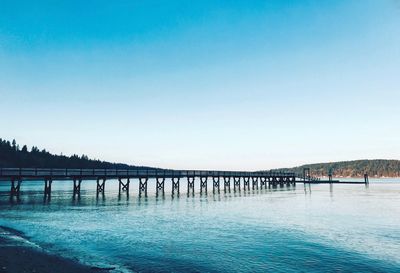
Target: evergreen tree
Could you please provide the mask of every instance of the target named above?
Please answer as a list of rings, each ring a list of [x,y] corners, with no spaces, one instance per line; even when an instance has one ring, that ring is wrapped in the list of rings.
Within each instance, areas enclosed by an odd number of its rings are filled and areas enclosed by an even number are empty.
[[[0,139],[0,167],[18,167],[41,168],[93,168],[106,169],[104,168],[113,169],[150,169],[147,167],[140,167],[123,164],[113,163],[90,159],[87,155],[79,156],[75,154],[69,157],[62,155],[53,155],[44,149],[40,150],[37,146],[33,146],[30,152],[25,144],[21,150],[15,140],[11,142]]]

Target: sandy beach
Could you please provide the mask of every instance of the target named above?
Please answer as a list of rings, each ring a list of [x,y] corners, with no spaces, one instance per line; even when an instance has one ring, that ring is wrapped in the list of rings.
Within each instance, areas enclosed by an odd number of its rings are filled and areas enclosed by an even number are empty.
[[[20,232],[4,227],[0,227],[0,273],[23,273],[27,272],[34,273],[55,273],[53,272],[62,273],[90,273],[94,272],[98,273],[109,272],[109,270],[101,268],[97,268],[84,265],[75,260],[65,258],[55,255],[50,254],[40,248],[29,245],[21,236]]]

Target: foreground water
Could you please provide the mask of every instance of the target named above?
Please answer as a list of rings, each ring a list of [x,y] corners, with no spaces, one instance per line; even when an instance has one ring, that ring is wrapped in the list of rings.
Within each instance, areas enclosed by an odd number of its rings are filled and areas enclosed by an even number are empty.
[[[137,184],[131,182],[131,195],[118,197],[118,182],[107,181],[105,197],[96,198],[94,181],[83,181],[81,199],[72,200],[72,186],[70,181],[58,181],[53,183],[51,203],[43,203],[43,182],[23,182],[21,201],[10,205],[8,196],[9,184],[1,182],[0,187],[0,224],[22,231],[35,243],[55,253],[78,259],[82,262],[98,266],[116,267],[115,272],[263,272],[267,271],[282,272],[400,272],[400,179],[396,183],[385,181],[371,181],[368,187],[361,185],[320,185],[288,187],[225,193],[214,195],[210,192],[205,196],[187,196],[181,193],[180,197],[172,198],[167,190],[165,197],[156,197],[151,191],[148,198],[137,198]],[[148,189],[155,188],[153,180]]]

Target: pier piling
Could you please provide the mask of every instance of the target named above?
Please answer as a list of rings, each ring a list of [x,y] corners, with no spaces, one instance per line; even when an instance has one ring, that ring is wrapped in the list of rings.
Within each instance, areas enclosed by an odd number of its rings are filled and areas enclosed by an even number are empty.
[[[310,168],[304,168],[303,171],[303,178],[304,182],[308,182],[308,184],[311,180]]]
[[[213,176],[213,191],[214,195],[215,193],[216,188],[219,194],[220,192],[220,177],[218,176]]]
[[[45,200],[49,200],[51,196],[51,190],[52,182],[52,178],[45,178],[44,193],[44,198]]]
[[[139,180],[139,197],[141,197],[143,192],[145,195],[146,198],[147,196],[147,191],[148,177],[140,177]]]
[[[127,195],[129,195],[129,190],[130,180],[128,177],[126,182],[125,184],[122,180],[122,178],[118,178],[119,184],[119,195],[121,195],[121,192],[126,191]]]
[[[80,193],[82,179],[80,178],[73,178],[73,196],[78,195],[79,197]]]
[[[180,184],[180,177],[173,177],[172,180],[172,195],[174,195],[176,189],[177,193],[178,196],[180,192],[179,193],[180,187],[179,188]]]
[[[365,173],[364,176],[364,180],[365,184],[369,184],[369,180],[368,173]]]
[[[16,196],[18,197],[20,194],[20,187],[22,180],[18,178],[11,178],[11,184],[10,195],[11,197]]]
[[[266,177],[260,177],[260,187],[262,190],[264,186],[264,189],[266,187],[266,183],[267,179]]]
[[[252,177],[252,189],[254,190],[256,187],[258,190],[258,177]]]
[[[188,197],[191,191],[193,196],[194,194],[194,189],[195,181],[195,177],[188,176],[187,179],[187,193]]]
[[[202,195],[203,191],[204,189],[204,191],[207,195],[207,181],[208,177],[206,176],[201,176],[200,179],[200,192]]]
[[[97,178],[97,182],[96,193],[97,197],[101,192],[104,196],[105,192],[105,186],[106,178]]]
[[[161,192],[164,197],[165,193],[165,177],[157,177],[156,180],[156,194],[157,198],[159,195],[160,190]]]
[[[243,177],[243,190],[246,190],[246,186],[248,191],[249,189],[250,191],[250,177]]]
[[[235,193],[237,188],[239,192],[241,190],[240,187],[240,181],[241,177],[240,176],[238,177],[233,177],[234,187],[234,191]]]
[[[230,193],[230,177],[226,176],[227,177],[223,177],[224,181],[224,192],[227,192],[227,188]]]

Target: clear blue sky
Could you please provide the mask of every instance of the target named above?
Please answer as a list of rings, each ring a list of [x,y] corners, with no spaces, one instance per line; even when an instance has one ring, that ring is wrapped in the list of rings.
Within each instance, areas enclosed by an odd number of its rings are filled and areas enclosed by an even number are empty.
[[[38,146],[56,153],[84,153],[91,157],[134,164],[176,168],[257,170],[315,162],[371,158],[400,158],[400,1],[393,0],[357,1],[66,1],[13,1],[1,0],[0,8],[0,137],[8,139],[16,138],[19,143]]]

